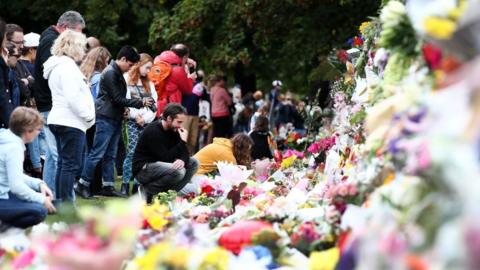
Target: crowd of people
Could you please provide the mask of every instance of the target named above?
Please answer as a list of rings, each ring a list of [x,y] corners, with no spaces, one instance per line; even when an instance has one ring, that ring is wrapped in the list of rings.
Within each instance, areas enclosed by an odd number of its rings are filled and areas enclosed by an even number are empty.
[[[228,78],[222,73],[215,73],[208,76],[202,70],[198,70],[187,46],[179,43],[153,57],[146,53],[140,53],[132,46],[125,44],[114,57],[95,36],[87,38],[82,32],[86,25],[83,16],[75,11],[68,11],[61,15],[55,25],[50,26],[39,35],[35,33],[24,34],[24,30],[17,24],[7,24],[0,18],[0,133],[0,221],[4,224],[25,228],[42,221],[48,213],[54,213],[59,203],[74,202],[77,195],[89,200],[95,193],[103,196],[126,197],[137,192],[149,203],[158,192],[174,190],[183,196],[197,191],[196,176],[215,172],[216,162],[225,161],[249,167],[253,160],[271,158],[275,145],[272,132],[284,129],[294,129],[300,133],[305,133],[302,111],[305,104],[295,102],[291,93],[282,94],[282,81],[272,81],[273,88],[265,98],[261,90],[241,96],[242,92],[238,87],[227,89]],[[116,172],[122,179],[121,190],[115,190],[115,162],[123,164],[122,169]],[[119,146],[125,147],[125,156],[118,155]],[[101,181],[101,189],[95,190],[92,186]]]

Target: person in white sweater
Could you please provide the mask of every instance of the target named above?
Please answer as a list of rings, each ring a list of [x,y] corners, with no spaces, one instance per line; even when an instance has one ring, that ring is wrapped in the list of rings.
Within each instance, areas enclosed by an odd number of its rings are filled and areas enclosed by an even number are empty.
[[[48,80],[48,83],[52,93],[52,108],[47,120],[47,124],[56,138],[58,154],[58,166],[55,180],[56,186],[56,198],[60,201],[74,201],[74,193],[73,188],[75,177],[80,175],[80,167],[85,149],[86,137],[86,130],[95,123],[95,109],[93,100],[85,77],[80,70],[77,64],[81,62],[85,54],[86,38],[84,34],[70,30],[66,30],[56,39],[52,49],[52,55],[44,64],[44,78]]]
[[[28,176],[23,173],[23,165],[25,146],[26,143],[31,143],[38,135],[43,125],[43,118],[36,110],[21,106],[15,109],[10,116],[9,125],[9,129],[0,129],[0,222],[2,226],[4,225],[16,227],[24,229],[42,222],[46,217],[48,212],[53,213],[57,210],[52,203],[53,195],[51,191],[42,180]]]
[[[157,93],[153,84],[148,78],[147,76],[151,69],[153,62],[152,56],[142,53],[140,56],[140,61],[126,74],[124,76],[127,83],[127,89],[126,98],[130,99],[135,98],[142,99],[146,97],[151,97],[154,101],[153,105],[149,107],[144,107],[139,109],[131,107],[128,108],[128,116],[125,124],[123,127],[123,137],[126,150],[126,154],[123,166],[123,183],[120,192],[127,196],[130,194],[130,181],[134,180],[134,182],[131,192],[133,194],[138,191],[138,182],[132,177],[132,159],[139,138],[141,133],[148,124],[155,120],[156,112]]]

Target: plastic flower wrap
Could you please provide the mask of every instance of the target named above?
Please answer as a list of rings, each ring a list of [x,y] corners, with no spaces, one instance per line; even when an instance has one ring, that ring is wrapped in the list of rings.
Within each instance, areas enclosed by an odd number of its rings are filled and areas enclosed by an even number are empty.
[[[246,181],[250,176],[253,172],[253,170],[247,170],[245,167],[237,165],[227,163],[223,162],[218,162],[217,165],[219,172],[219,176],[216,177],[215,180],[222,181],[224,181],[228,183],[231,183],[231,185],[238,185],[241,183]]]

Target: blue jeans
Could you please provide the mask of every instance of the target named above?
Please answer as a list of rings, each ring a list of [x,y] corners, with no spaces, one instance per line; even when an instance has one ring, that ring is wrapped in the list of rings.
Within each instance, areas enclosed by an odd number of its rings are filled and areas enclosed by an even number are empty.
[[[29,157],[32,164],[32,166],[34,169],[41,168],[42,166],[40,158],[40,153],[41,153],[39,140],[38,135],[31,143],[27,144],[27,148],[29,153]]]
[[[56,178],[56,198],[61,201],[68,201],[72,202],[75,201],[73,189],[75,178],[80,175],[81,164],[86,141],[86,134],[81,130],[76,128],[59,125],[49,125],[49,128],[56,137],[58,153],[58,162]]]
[[[90,186],[90,184],[93,180],[96,166],[102,160],[102,170],[103,186],[114,186],[114,163],[115,161],[122,128],[121,121],[117,121],[112,119],[100,116],[97,116],[96,123],[96,128],[93,146],[88,155],[82,174],[80,181],[80,183],[86,186]]]
[[[41,204],[22,200],[20,199],[10,192],[8,193],[9,199],[0,199],[0,221],[9,225],[20,228],[25,229],[37,224],[43,221],[46,217],[48,213],[47,209]]]
[[[57,168],[58,158],[57,145],[55,137],[46,124],[49,112],[40,112],[44,118],[45,124],[39,136],[42,140],[42,137],[45,141],[43,142],[46,147],[45,157],[45,161],[43,173],[43,179],[47,185],[52,191],[55,195],[56,190],[55,189],[56,186],[55,181]],[[40,142],[42,144],[41,140]]]

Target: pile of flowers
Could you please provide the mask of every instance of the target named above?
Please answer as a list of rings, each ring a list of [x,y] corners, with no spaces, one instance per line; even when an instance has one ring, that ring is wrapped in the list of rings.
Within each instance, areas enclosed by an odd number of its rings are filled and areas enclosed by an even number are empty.
[[[55,233],[32,233],[32,243],[22,250],[0,242],[0,262],[14,269],[20,265],[52,264],[75,270],[80,265],[96,269],[94,264],[76,264],[64,253],[73,251],[83,260],[82,254],[109,254],[99,260],[105,268],[122,265],[126,269],[414,269],[479,269],[480,262],[477,255],[480,250],[480,212],[478,208],[480,170],[477,133],[479,129],[480,83],[470,71],[480,69],[480,61],[467,62],[457,55],[480,55],[480,45],[464,53],[451,51],[453,39],[460,31],[469,40],[480,40],[472,31],[463,32],[462,27],[476,25],[479,12],[477,0],[440,3],[434,11],[414,9],[420,1],[409,1],[407,5],[393,0],[385,4],[378,17],[362,24],[358,34],[346,48],[337,49],[331,55],[335,66],[342,65],[343,76],[333,83],[331,93],[332,107],[322,109],[312,103],[308,108],[309,119],[315,119],[314,131],[303,137],[289,130],[278,131],[282,141],[272,160],[255,161],[252,169],[225,163],[218,163],[218,175],[197,178],[198,192],[182,197],[171,191],[158,194],[153,203],[133,212],[141,214],[138,218],[119,219],[111,214],[125,212],[116,207],[105,208],[100,216],[92,211],[81,211],[83,223],[65,228]],[[441,33],[432,18],[447,20],[455,26]],[[59,260],[58,253],[68,259]]]

